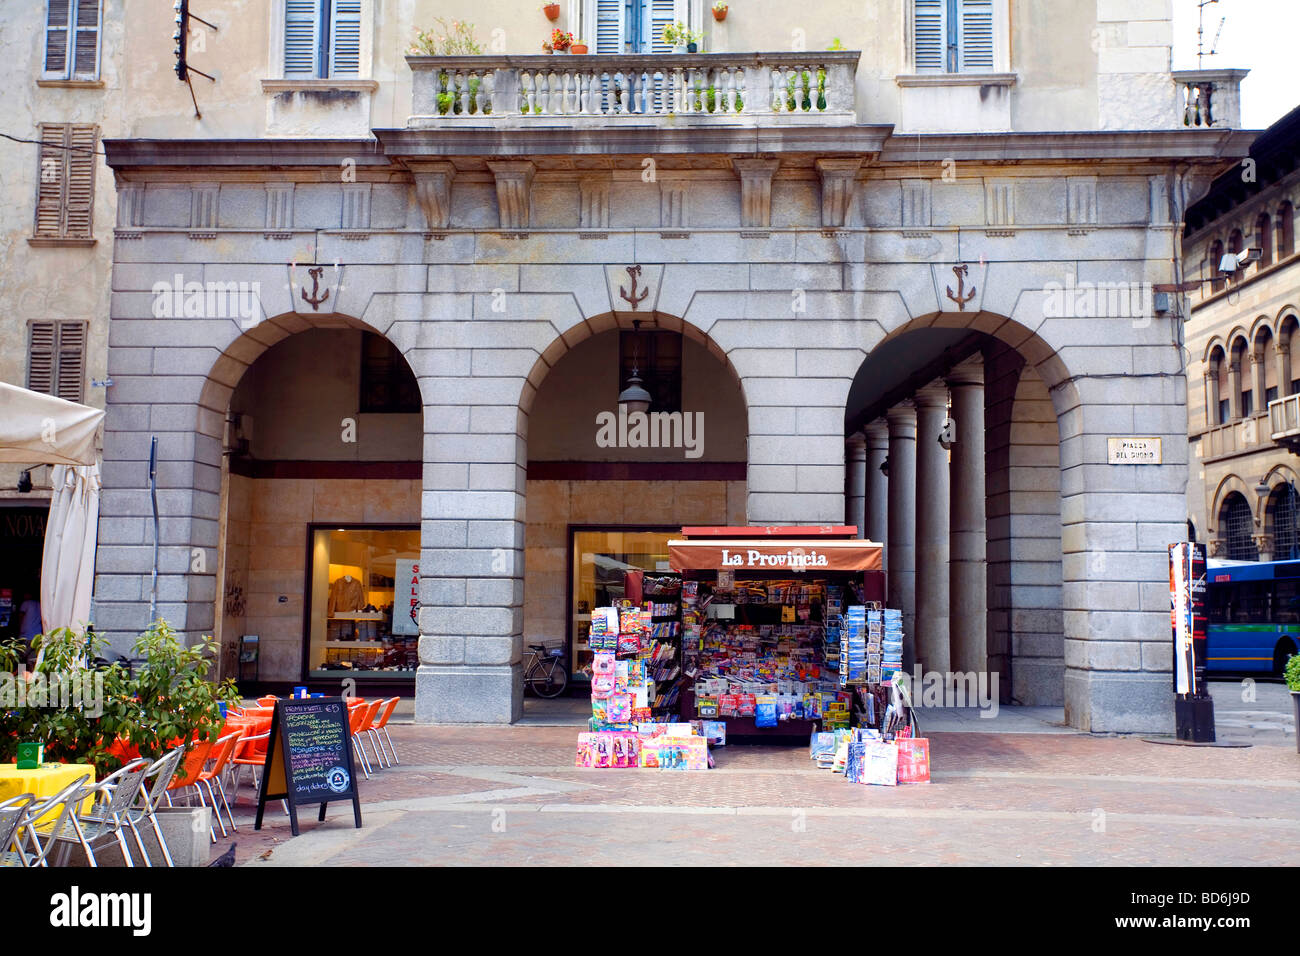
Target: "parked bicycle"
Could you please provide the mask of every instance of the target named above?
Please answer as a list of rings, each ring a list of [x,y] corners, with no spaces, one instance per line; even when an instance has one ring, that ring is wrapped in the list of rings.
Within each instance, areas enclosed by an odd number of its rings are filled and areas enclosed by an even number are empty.
[[[562,647],[550,647],[540,644],[529,645],[530,652],[524,672],[524,686],[540,697],[549,699],[560,696],[567,687],[569,676],[563,661],[564,651]]]

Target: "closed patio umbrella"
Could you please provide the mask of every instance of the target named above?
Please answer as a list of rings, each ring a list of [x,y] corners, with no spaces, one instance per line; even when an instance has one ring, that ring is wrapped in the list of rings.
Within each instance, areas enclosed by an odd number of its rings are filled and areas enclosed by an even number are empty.
[[[46,529],[41,575],[41,614],[45,634],[56,627],[69,627],[80,631],[89,620],[94,567],[101,481],[98,464],[78,467],[59,465],[52,469],[52,497]]]

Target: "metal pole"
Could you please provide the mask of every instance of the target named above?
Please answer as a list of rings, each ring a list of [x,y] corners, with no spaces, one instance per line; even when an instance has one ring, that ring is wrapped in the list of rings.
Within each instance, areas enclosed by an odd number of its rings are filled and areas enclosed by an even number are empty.
[[[151,598],[149,624],[152,625],[157,619],[157,591],[159,560],[159,514],[157,500],[156,476],[157,472],[157,437],[152,435],[149,465],[149,476],[154,535],[153,546],[153,555],[151,579]]]

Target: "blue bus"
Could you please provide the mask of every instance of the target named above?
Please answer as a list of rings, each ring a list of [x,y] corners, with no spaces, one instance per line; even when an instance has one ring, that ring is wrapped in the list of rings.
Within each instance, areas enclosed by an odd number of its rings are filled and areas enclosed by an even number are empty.
[[[1228,562],[1211,558],[1207,563],[1206,587],[1207,642],[1206,672],[1251,671],[1280,676],[1289,657],[1300,652],[1300,560],[1261,562]]]

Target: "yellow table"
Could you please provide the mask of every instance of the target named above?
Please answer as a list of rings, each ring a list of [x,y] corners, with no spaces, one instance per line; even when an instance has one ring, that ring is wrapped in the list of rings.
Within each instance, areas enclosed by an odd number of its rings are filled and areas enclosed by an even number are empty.
[[[95,783],[95,768],[89,764],[46,763],[32,769],[18,769],[15,763],[0,764],[0,802],[27,793],[37,796],[38,802],[53,796],[82,777],[86,777],[85,784]],[[51,810],[37,821],[38,827],[42,824],[52,824],[57,817],[57,810]],[[92,798],[88,797],[81,807],[81,814],[89,811]]]

